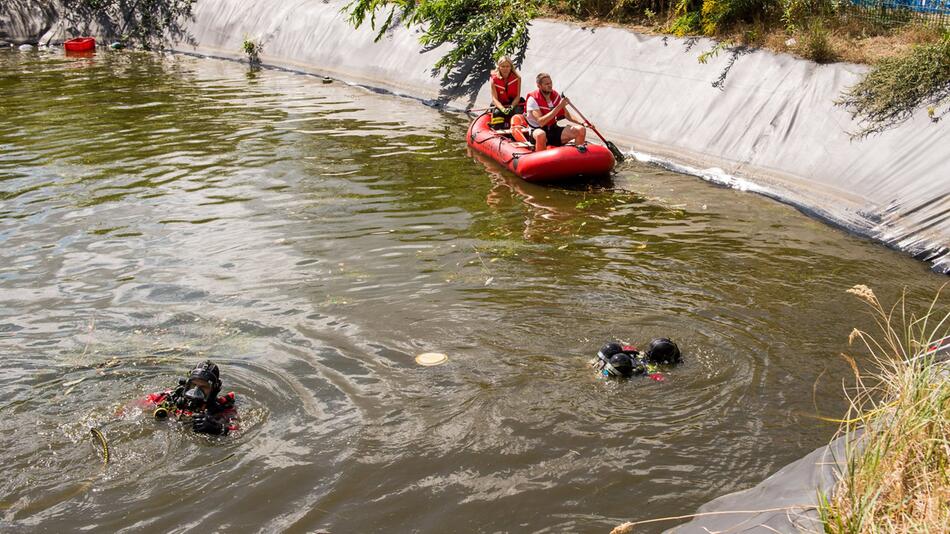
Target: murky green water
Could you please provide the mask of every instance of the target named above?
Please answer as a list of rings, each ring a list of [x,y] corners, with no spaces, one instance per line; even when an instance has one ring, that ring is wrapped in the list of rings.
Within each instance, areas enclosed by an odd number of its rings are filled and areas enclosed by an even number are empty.
[[[869,326],[863,306],[843,291],[856,283],[871,284],[886,301],[907,287],[912,303],[925,302],[946,279],[913,260],[809,219],[785,205],[634,163],[624,167],[611,183],[570,189],[529,185],[467,154],[463,138],[468,119],[406,100],[281,72],[248,73],[241,64],[123,52],[68,59],[59,52],[0,51],[0,460],[0,528],[4,531],[103,531],[478,532],[603,532],[618,522],[689,513],[712,497],[747,487],[828,440],[834,429],[814,416],[841,414],[841,382],[850,372],[840,357],[852,326]],[[223,441],[205,439],[122,406],[164,386],[205,356],[221,364],[227,388],[238,393],[244,431]],[[640,344],[665,334],[677,339],[687,359],[662,382],[603,383],[585,365],[603,341],[618,338]],[[430,369],[414,364],[416,353],[445,351],[450,362]],[[88,429],[103,428],[113,460],[105,467]]]

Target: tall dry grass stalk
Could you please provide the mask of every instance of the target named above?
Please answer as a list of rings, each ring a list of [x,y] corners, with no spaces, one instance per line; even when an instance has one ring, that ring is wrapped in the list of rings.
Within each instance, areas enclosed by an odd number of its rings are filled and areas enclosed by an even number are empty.
[[[860,285],[848,290],[870,306],[880,331],[875,336],[855,328],[849,341],[863,347],[872,354],[873,372],[860,372],[854,359],[845,355],[854,370],[856,387],[848,392],[850,407],[840,431],[849,436],[845,469],[833,493],[821,496],[820,516],[828,533],[923,533],[950,532],[950,367],[947,340],[950,313],[940,310],[941,294],[939,290],[924,315],[909,313],[903,296],[889,310],[883,306],[870,288]]]

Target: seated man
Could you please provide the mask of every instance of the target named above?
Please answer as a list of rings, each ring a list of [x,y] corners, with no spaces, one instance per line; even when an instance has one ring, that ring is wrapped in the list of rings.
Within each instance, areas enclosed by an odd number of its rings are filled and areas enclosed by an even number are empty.
[[[194,432],[219,435],[225,435],[238,428],[234,393],[230,392],[226,395],[217,398],[222,386],[218,366],[210,361],[205,361],[195,366],[190,373],[188,379],[180,379],[178,388],[159,393],[149,394],[145,400],[146,406],[154,407],[153,415],[158,419],[164,419],[171,415],[181,420],[189,418]]]
[[[549,74],[541,72],[537,75],[536,79],[538,90],[528,93],[526,100],[526,118],[529,125],[533,128],[531,134],[535,141],[535,151],[544,150],[548,145],[555,146],[561,146],[572,140],[579,145],[585,143],[586,131],[584,123],[574,118],[566,108],[570,102],[567,97],[563,97],[553,90],[553,83]],[[562,127],[557,124],[558,120],[563,118],[576,124]]]

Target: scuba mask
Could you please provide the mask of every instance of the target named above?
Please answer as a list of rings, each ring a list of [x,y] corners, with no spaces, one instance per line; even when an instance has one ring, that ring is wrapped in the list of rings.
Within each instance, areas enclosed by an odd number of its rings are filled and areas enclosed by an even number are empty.
[[[608,362],[611,357],[616,354],[623,352],[623,348],[620,344],[616,343],[607,343],[598,351],[597,355],[599,362],[597,363],[604,363]]]
[[[599,360],[598,364],[598,368],[602,376],[606,377],[621,378],[626,378],[631,376],[634,371],[634,361],[628,354],[621,352],[613,355],[608,358]]]
[[[185,387],[187,388],[182,398],[183,404],[182,408],[189,411],[197,411],[205,407],[208,400],[208,396],[201,387],[195,384],[190,383]]]

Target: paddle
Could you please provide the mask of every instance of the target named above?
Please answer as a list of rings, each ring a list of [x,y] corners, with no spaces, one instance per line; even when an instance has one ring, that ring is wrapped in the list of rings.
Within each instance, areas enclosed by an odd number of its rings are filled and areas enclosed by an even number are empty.
[[[623,154],[615,144],[605,139],[596,128],[593,124],[589,122],[572,102],[568,104],[590,127],[598,137],[602,140],[618,162],[623,163],[625,159]]]

